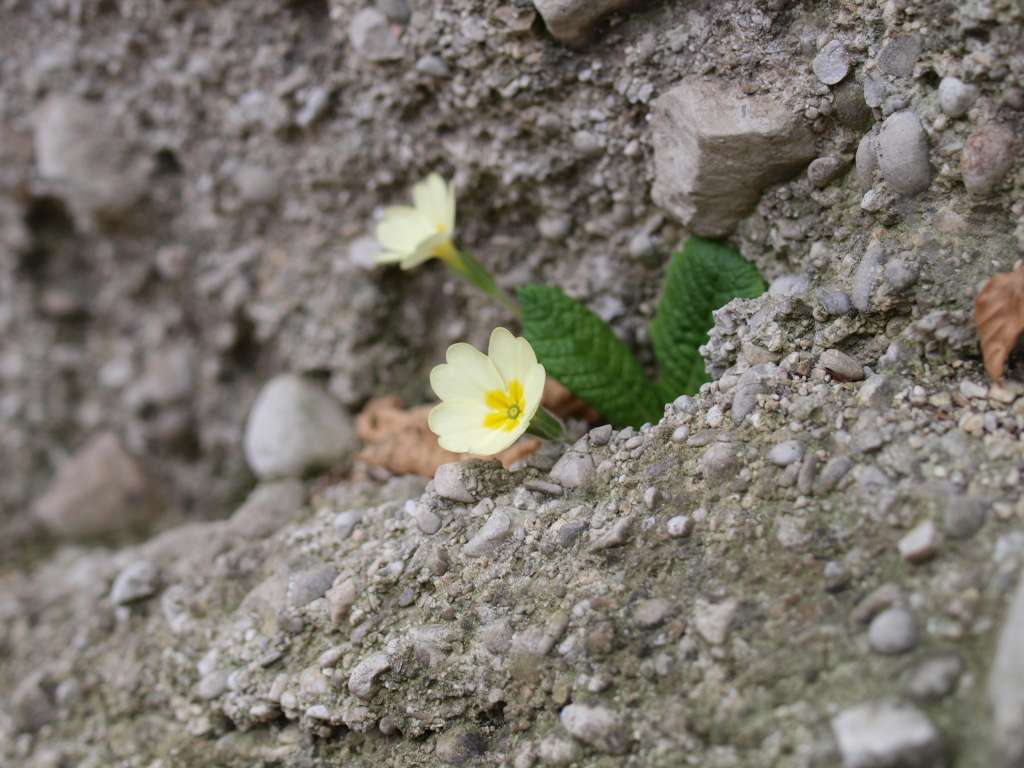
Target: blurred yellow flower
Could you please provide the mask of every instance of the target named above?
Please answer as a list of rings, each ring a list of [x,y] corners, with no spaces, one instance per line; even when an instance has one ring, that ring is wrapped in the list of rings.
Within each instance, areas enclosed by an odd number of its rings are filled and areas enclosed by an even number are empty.
[[[486,456],[496,454],[513,444],[528,428],[540,406],[546,376],[544,367],[538,363],[533,349],[525,338],[515,336],[505,328],[499,327],[492,331],[486,356],[468,343],[458,343],[449,347],[446,354],[446,363],[435,367],[430,374],[430,384],[442,402],[431,411],[428,418],[429,428],[438,435],[440,447],[455,452]]]
[[[396,206],[385,209],[383,218],[376,227],[376,237],[383,250],[374,257],[379,264],[398,263],[402,269],[411,269],[433,257],[441,258],[457,268],[461,266],[461,258],[452,241],[455,223],[456,203],[453,184],[445,182],[440,175],[433,173],[412,188],[413,206]]]

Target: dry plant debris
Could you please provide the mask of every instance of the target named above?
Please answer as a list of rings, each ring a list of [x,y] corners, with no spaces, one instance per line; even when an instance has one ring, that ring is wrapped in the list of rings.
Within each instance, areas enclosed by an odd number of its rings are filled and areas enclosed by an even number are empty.
[[[975,302],[975,320],[986,370],[994,380],[1002,379],[1006,361],[1014,347],[1024,327],[1024,262],[1018,262],[1012,272],[996,274],[988,280],[979,293]]]
[[[383,467],[395,474],[415,474],[431,478],[439,465],[464,459],[467,455],[454,453],[441,448],[427,424],[427,417],[433,405],[425,405],[404,409],[400,398],[391,396],[371,399],[356,419],[357,433],[365,445],[355,459],[366,464]],[[540,445],[539,439],[530,437],[518,442],[495,456],[506,467],[534,452]]]

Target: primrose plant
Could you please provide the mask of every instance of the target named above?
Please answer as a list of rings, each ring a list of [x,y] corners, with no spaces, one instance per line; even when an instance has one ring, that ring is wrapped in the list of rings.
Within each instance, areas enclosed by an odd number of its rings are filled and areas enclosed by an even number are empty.
[[[430,412],[429,425],[442,447],[457,452],[492,455],[510,446],[526,431],[554,440],[565,434],[560,422],[540,406],[545,377],[550,374],[616,426],[635,426],[659,420],[664,404],[683,394],[693,394],[707,379],[699,347],[707,341],[715,310],[737,297],[754,298],[766,287],[756,268],[728,245],[693,237],[670,259],[662,294],[649,329],[658,376],[651,380],[629,349],[597,315],[553,285],[531,284],[518,288],[518,303],[503,292],[480,262],[454,244],[456,202],[453,186],[434,173],[412,188],[413,205],[387,208],[375,232],[382,247],[376,262],[410,269],[436,257],[456,274],[506,306],[522,320],[523,338],[499,327],[492,332],[486,356],[465,342],[449,346],[445,363],[432,369],[431,386],[442,402]]]

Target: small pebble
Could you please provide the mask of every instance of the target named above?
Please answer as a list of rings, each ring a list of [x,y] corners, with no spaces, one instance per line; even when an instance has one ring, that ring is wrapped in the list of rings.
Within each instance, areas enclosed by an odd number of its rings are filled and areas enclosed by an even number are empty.
[[[913,111],[903,110],[890,115],[881,126],[877,140],[879,168],[883,177],[894,192],[905,196],[916,195],[928,188],[931,178],[928,138],[918,117]]]
[[[915,619],[909,611],[901,607],[891,607],[876,615],[869,626],[868,637],[872,649],[879,653],[890,655],[900,654],[912,650],[917,644],[919,635]]]
[[[1016,152],[1016,138],[1013,130],[1008,126],[996,123],[988,123],[975,129],[968,138],[961,154],[961,172],[964,184],[970,194],[979,197],[991,195],[1000,185],[1014,164]]]
[[[910,696],[919,700],[933,700],[942,698],[954,690],[963,669],[963,662],[957,652],[941,652],[923,659],[911,672],[907,681],[907,691]]]
[[[589,432],[590,443],[595,446],[602,446],[608,443],[612,435],[613,429],[611,424],[606,424],[595,428]]]
[[[915,564],[925,562],[931,559],[936,555],[939,545],[939,533],[934,523],[929,520],[919,524],[899,540],[898,549],[902,557],[907,561]]]
[[[849,71],[849,58],[845,48],[839,40],[832,40],[822,47],[812,62],[812,69],[819,80],[827,85],[835,85],[844,79]]]
[[[883,48],[878,57],[878,67],[883,73],[897,77],[908,77],[913,74],[914,67],[922,51],[922,38],[916,34],[903,34],[895,37]]]
[[[822,188],[841,176],[849,166],[848,160],[844,162],[840,157],[830,155],[817,158],[810,163],[807,169],[808,178],[815,187]]]
[[[828,461],[814,482],[813,490],[816,495],[823,495],[833,490],[853,467],[853,462],[849,457],[843,456],[836,456]]]
[[[972,537],[981,529],[986,521],[990,504],[987,500],[973,497],[961,496],[954,496],[946,500],[943,521],[944,532],[949,536],[956,539],[964,540]]]
[[[660,499],[660,492],[656,487],[652,486],[644,490],[643,500],[646,507],[650,510],[654,510],[657,506]]]
[[[159,581],[159,573],[157,568],[152,562],[141,560],[127,566],[120,572],[115,580],[110,593],[110,600],[115,605],[124,605],[145,599],[156,593]]]
[[[698,597],[695,603],[694,616],[694,624],[699,634],[711,645],[721,645],[727,640],[730,629],[739,607],[739,603],[736,599],[730,598],[717,603],[712,603]]]
[[[803,444],[797,440],[788,440],[775,445],[770,451],[768,455],[769,460],[778,467],[785,467],[798,461],[802,458],[804,451]]]
[[[687,536],[692,532],[693,526],[693,522],[692,518],[682,515],[678,515],[669,519],[666,524],[666,528],[668,535],[674,538],[682,538]]]
[[[636,624],[643,628],[653,628],[661,624],[668,615],[671,609],[671,605],[667,600],[660,598],[652,598],[639,601],[633,612],[633,619]]]
[[[829,372],[836,381],[845,382],[860,381],[865,378],[864,367],[861,363],[851,356],[836,349],[829,349],[822,353],[819,359],[819,364]]]
[[[560,716],[561,723],[568,733],[600,752],[619,755],[626,753],[628,746],[628,735],[618,715],[607,707],[572,704],[562,709]]]
[[[955,77],[944,77],[939,84],[938,94],[940,107],[947,116],[955,118],[962,116],[968,111],[978,97],[978,90],[975,86],[966,84],[961,80]]]

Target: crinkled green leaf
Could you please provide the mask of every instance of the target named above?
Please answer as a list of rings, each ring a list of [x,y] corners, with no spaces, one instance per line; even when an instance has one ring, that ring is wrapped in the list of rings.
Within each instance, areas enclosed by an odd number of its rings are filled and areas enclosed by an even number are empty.
[[[548,373],[597,410],[614,425],[638,427],[645,422],[655,422],[662,416],[662,403],[653,384],[648,380],[636,359],[623,342],[616,337],[607,324],[585,306],[567,296],[557,287],[534,284],[519,288],[518,296],[523,315],[523,334],[531,344]]]
[[[662,296],[651,324],[651,336],[659,367],[658,386],[664,400],[669,401],[682,394],[693,394],[708,380],[698,348],[708,340],[708,333],[713,324],[713,312],[735,298],[754,298],[764,292],[765,285],[756,267],[727,245],[692,236],[681,250],[673,254],[667,273]]]

